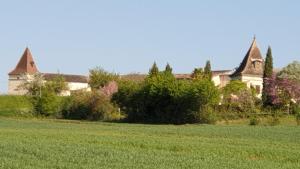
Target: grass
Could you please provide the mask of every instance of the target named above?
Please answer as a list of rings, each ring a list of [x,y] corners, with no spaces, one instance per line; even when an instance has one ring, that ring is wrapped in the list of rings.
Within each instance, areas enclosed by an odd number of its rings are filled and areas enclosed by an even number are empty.
[[[26,96],[16,96],[0,95],[0,116],[13,117],[28,117],[32,116],[31,114],[32,106],[29,100]]]
[[[80,168],[84,169],[95,168],[130,168],[134,169],[153,168],[157,169],[196,168],[201,168],[205,169],[214,168],[234,168],[243,169],[247,168],[266,169],[289,168],[293,169],[300,168],[300,128],[296,126],[288,126],[284,125],[269,127],[271,126],[226,125],[182,125],[178,126],[170,125],[151,125],[93,122],[72,121],[60,120],[22,119],[2,118],[0,120],[0,168],[7,169],[13,169],[17,168],[28,169],[53,168],[54,169]]]

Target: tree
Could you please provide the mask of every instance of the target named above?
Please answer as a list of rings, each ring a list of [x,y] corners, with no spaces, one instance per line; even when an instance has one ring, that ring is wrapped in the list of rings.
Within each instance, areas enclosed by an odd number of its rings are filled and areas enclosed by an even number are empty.
[[[62,75],[58,75],[56,76],[51,80],[50,80],[45,83],[45,88],[46,86],[49,90],[53,90],[54,93],[58,95],[62,93],[63,91],[68,90],[68,85],[65,81],[65,79]]]
[[[89,84],[92,89],[99,89],[105,86],[106,85],[110,82],[118,79],[118,75],[113,73],[108,72],[103,69],[99,67],[97,67],[95,68],[90,70],[89,80]]]
[[[27,95],[34,96],[41,96],[41,90],[44,85],[44,79],[42,75],[43,74],[37,73],[36,74],[35,73],[30,81],[27,81],[19,86],[19,88],[23,89],[27,91]]]
[[[297,104],[300,104],[300,83],[296,81],[288,79],[289,78],[283,78],[277,77],[274,73],[273,76],[269,78],[266,79],[266,83],[268,86],[267,91],[270,96],[271,103],[278,108],[283,108],[290,107],[290,104],[293,102]]]
[[[206,78],[205,77],[205,75],[202,68],[195,68],[192,73],[192,77],[194,80],[198,80]]]
[[[285,67],[278,73],[278,77],[283,78],[288,78],[288,79],[300,82],[300,63],[299,61],[295,61]]]
[[[168,62],[165,68],[165,73],[173,74],[172,73],[172,69],[170,65],[169,64]]]
[[[157,76],[159,74],[159,70],[156,64],[156,63],[155,61],[149,71],[149,76],[152,77],[153,76]]]
[[[206,64],[204,69],[204,73],[210,81],[212,78],[211,64],[209,60],[206,62]]]
[[[266,106],[271,104],[270,96],[267,91],[267,87],[268,89],[269,87],[266,83],[267,78],[270,78],[273,74],[273,60],[271,47],[269,45],[265,61],[264,69],[263,80],[263,84],[262,99],[263,105]]]

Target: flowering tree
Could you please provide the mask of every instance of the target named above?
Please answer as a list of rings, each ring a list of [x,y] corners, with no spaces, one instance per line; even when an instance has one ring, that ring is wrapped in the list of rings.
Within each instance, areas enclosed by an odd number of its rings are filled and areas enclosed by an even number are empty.
[[[277,106],[275,107],[289,106],[291,102],[297,103],[300,104],[300,83],[296,81],[288,79],[289,78],[283,78],[277,77],[274,73],[270,78],[266,78],[266,83],[268,87],[266,90],[266,91],[270,97],[270,98],[272,105]]]

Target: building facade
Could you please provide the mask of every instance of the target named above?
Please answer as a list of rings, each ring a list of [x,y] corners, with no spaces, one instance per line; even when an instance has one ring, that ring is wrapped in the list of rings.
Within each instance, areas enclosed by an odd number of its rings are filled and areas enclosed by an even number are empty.
[[[27,93],[25,89],[21,87],[23,83],[29,82],[33,79],[35,74],[39,74],[38,73],[42,75],[44,80],[47,81],[51,80],[58,76],[63,76],[68,86],[68,90],[62,92],[61,95],[70,95],[72,91],[81,90],[90,90],[89,87],[88,82],[88,78],[87,76],[77,75],[57,74],[53,73],[41,73],[38,69],[35,63],[31,53],[29,49],[27,47],[14,70],[9,73],[8,88],[8,94],[11,95],[23,95]]]

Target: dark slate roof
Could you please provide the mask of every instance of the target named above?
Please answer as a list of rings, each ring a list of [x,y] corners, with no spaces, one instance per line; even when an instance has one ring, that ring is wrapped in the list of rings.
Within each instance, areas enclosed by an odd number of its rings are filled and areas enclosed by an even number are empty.
[[[81,75],[77,75],[61,74],[47,73],[43,73],[43,76],[45,80],[52,80],[56,77],[59,76],[63,76],[66,82],[82,83],[88,83],[88,77],[86,76]]]
[[[34,61],[31,53],[29,49],[30,48],[26,48],[23,54],[14,70],[9,73],[9,75],[17,75],[25,73],[34,74],[39,72]]]
[[[251,75],[259,75],[259,76],[263,75],[263,64],[264,66],[263,58],[259,49],[257,46],[256,40],[255,37],[248,51],[240,65],[231,76],[233,77],[235,76],[239,76],[244,74]],[[256,67],[253,65],[256,64]]]

